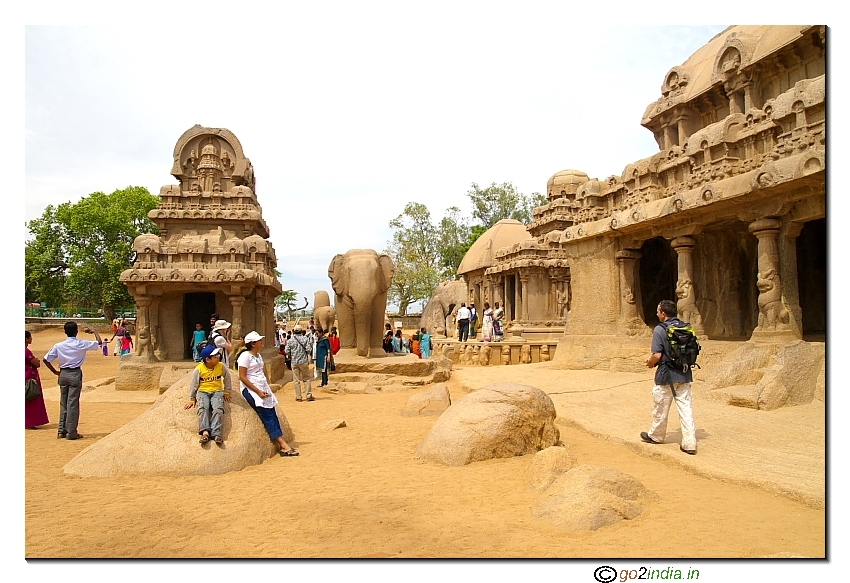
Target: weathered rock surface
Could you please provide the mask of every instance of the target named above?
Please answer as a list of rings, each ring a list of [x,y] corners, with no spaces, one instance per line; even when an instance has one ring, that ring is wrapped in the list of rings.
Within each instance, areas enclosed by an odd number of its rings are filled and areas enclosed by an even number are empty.
[[[647,489],[635,478],[612,468],[583,465],[579,465],[560,476],[541,494],[532,506],[532,518],[550,523],[555,528],[569,532],[590,531],[619,522],[636,518],[643,512],[645,503],[658,498],[657,494]]]
[[[723,400],[729,404],[765,410],[772,410],[785,406],[804,404],[820,398],[825,358],[825,344],[796,340],[783,343],[747,342],[728,354],[721,362],[710,370],[705,382],[711,390],[709,397]]]
[[[157,363],[153,364],[140,360],[134,361],[134,355],[124,355],[122,359],[116,381],[115,389],[120,391],[151,390],[155,390],[160,389],[160,378],[165,367],[163,364]]]
[[[537,388],[525,385],[508,383],[494,383],[480,388],[457,401],[442,414],[417,448],[417,457],[451,466],[463,465],[476,461],[534,453],[558,442],[559,432],[554,423],[556,416],[554,404],[549,396]]]
[[[412,395],[402,410],[401,415],[407,417],[426,415],[439,415],[445,411],[451,404],[451,400],[448,388],[443,382],[422,392]]]
[[[188,400],[187,375],[162,394],[145,413],[82,451],[63,467],[64,473],[83,477],[216,475],[260,464],[275,453],[276,449],[259,418],[237,390],[233,391],[232,401],[226,404],[222,432],[225,443],[220,446],[213,443],[199,444],[197,430],[197,409],[183,409]],[[276,408],[286,442],[292,443],[293,433],[279,403]],[[234,387],[239,387],[238,378],[234,371],[229,371]]]
[[[548,447],[538,452],[533,456],[531,466],[531,482],[532,486],[536,491],[541,492],[545,490],[559,477],[577,465],[577,461],[570,451],[568,447],[552,446],[554,447]]]
[[[333,419],[323,424],[320,428],[323,431],[331,431],[336,429],[348,427],[344,419]]]

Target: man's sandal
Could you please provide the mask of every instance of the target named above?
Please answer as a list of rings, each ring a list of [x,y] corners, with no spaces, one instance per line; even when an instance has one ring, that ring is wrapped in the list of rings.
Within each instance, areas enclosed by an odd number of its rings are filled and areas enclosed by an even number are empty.
[[[216,436],[212,439],[214,439],[215,443],[220,445],[224,443],[224,441],[222,437],[220,436]]]
[[[210,441],[210,437],[208,434],[204,434],[200,436],[199,443],[204,444]]]
[[[281,450],[278,454],[282,457],[294,457],[299,455],[299,453],[296,449],[292,448],[289,450],[285,451]]]

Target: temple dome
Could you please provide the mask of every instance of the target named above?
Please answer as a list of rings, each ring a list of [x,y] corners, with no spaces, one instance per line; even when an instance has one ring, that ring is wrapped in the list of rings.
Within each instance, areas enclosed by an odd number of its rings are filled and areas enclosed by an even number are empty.
[[[533,238],[523,223],[514,219],[501,219],[476,240],[465,255],[459,266],[457,273],[461,275],[480,269],[485,269],[495,264],[495,253],[500,249]]]
[[[588,175],[582,171],[569,169],[560,171],[553,175],[547,183],[547,197],[551,200],[562,197],[567,197],[575,195],[577,188],[589,180]]]
[[[663,97],[649,105],[645,112],[641,123],[646,126],[654,119],[681,103],[689,102],[719,83],[718,74],[724,66],[724,56],[729,52],[738,59],[734,66],[742,70],[781,48],[794,42],[811,29],[812,25],[739,25],[729,27],[715,36],[695,52],[681,65],[672,69],[665,75],[662,85],[662,92],[671,91],[668,98]]]

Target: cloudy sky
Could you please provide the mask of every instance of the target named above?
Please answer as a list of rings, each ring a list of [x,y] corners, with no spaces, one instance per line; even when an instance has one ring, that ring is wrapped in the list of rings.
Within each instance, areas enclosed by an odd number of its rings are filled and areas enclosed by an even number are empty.
[[[88,193],[141,184],[153,193],[176,180],[170,175],[172,151],[179,136],[194,124],[229,129],[238,137],[255,168],[258,198],[278,256],[283,286],[310,298],[317,289],[331,290],[326,268],[333,256],[352,248],[384,249],[391,236],[388,224],[411,200],[427,204],[436,222],[452,204],[471,214],[466,193],[472,183],[513,182],[522,193],[543,192],[551,174],[571,167],[601,178],[620,173],[625,165],[658,150],[651,133],[639,125],[646,106],[659,97],[664,74],[727,26],[578,26],[567,8],[480,10],[406,11],[395,25],[357,6],[326,13],[309,7],[277,12],[273,22],[253,21],[243,28],[174,22],[153,26],[28,26],[25,30],[25,221],[40,216],[47,205],[77,200]]]

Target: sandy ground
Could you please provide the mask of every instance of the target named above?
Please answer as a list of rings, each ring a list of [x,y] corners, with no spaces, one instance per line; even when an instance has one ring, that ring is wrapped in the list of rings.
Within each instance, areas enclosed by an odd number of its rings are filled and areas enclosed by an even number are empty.
[[[785,443],[764,414],[696,401],[700,454],[686,457],[672,441],[659,447],[640,444],[636,434],[648,424],[651,399],[646,379],[637,375],[616,376],[592,371],[553,371],[545,364],[527,366],[458,368],[448,386],[455,402],[472,388],[497,380],[517,380],[549,391],[558,409],[561,437],[581,463],[613,467],[633,476],[661,496],[640,518],[588,533],[561,533],[530,518],[536,494],[529,483],[530,456],[486,461],[455,468],[417,461],[414,451],[437,417],[406,418],[399,414],[413,391],[384,394],[333,395],[316,392],[317,401],[296,403],[289,387],[277,393],[294,433],[301,457],[268,459],[264,464],[217,476],[83,479],[63,475],[62,467],[80,451],[143,413],[158,394],[117,393],[106,385],[83,392],[80,429],[86,438],[78,441],[57,440],[58,396],[54,376],[42,368],[50,425],[25,432],[25,557],[30,558],[98,557],[137,558],[249,557],[254,558],[456,557],[477,558],[694,558],[788,556],[825,557],[826,521],[823,505],[823,428],[806,437],[805,443]],[[753,465],[763,456],[740,443],[781,448],[774,460],[794,454],[785,466],[801,466],[800,476],[760,478],[772,462]],[[92,352],[84,365],[84,384],[115,376],[119,359]],[[34,332],[33,352],[40,357],[64,335],[57,329]],[[823,404],[772,418],[780,424],[802,416],[823,420]],[[343,417],[348,427],[330,432],[318,429],[325,421]],[[725,423],[745,432],[736,440],[727,435]],[[679,423],[672,415],[671,430]]]

